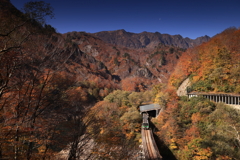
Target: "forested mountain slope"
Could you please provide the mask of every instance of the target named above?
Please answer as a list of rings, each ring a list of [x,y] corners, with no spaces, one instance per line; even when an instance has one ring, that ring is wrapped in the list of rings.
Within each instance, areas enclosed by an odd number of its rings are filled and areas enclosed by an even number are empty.
[[[86,116],[87,111],[97,100],[101,99],[114,89],[118,87],[115,82],[111,81],[112,75],[108,73],[103,66],[97,69],[93,70],[89,67],[91,56],[81,52],[76,44],[65,40],[64,36],[55,32],[55,29],[49,25],[43,25],[19,11],[7,0],[0,0],[0,65],[0,159],[55,159],[54,155],[62,149],[66,147],[70,142],[76,142],[80,136],[86,133],[86,126],[96,120],[90,118],[87,122],[83,120]],[[76,146],[70,146],[71,153],[69,155],[70,159],[76,156]],[[95,78],[103,79],[101,86],[93,82]],[[104,83],[105,79],[109,83]]]
[[[210,41],[192,49],[187,50],[182,56],[179,61],[173,74],[171,75],[170,84],[176,87],[187,77],[190,76],[193,84],[191,90],[210,92],[210,91],[219,92],[231,92],[240,93],[239,87],[240,79],[240,47],[239,43],[240,30],[234,28],[230,28],[217,35],[213,37]]]
[[[240,114],[239,110],[226,105],[222,103],[215,103],[202,97],[194,97],[189,99],[186,97],[177,97],[176,90],[183,81],[188,77],[191,83],[191,87],[187,89],[190,91],[224,93],[228,92],[238,94],[239,96],[240,76],[240,47],[239,42],[240,34],[240,30],[235,28],[229,28],[214,37],[208,42],[188,50],[182,54],[174,71],[169,80],[169,84],[165,89],[163,86],[156,96],[156,102],[164,106],[164,110],[161,114],[155,121],[156,126],[159,129],[158,136],[169,148],[178,160],[193,159],[239,159],[240,153],[240,143],[239,139],[240,125]],[[161,155],[167,157],[170,155]],[[166,149],[163,153],[167,153]]]
[[[85,54],[90,58],[84,62],[89,64],[88,67],[93,71],[99,68],[105,67],[108,73],[112,75],[112,79],[113,79],[121,83],[124,90],[138,91],[144,88],[151,88],[151,84],[162,83],[166,83],[178,60],[184,50],[180,48],[166,45],[160,44],[151,49],[132,49],[114,45],[109,44],[103,41],[99,38],[87,33],[83,32],[69,32],[64,35],[67,41],[77,44],[81,52]]]

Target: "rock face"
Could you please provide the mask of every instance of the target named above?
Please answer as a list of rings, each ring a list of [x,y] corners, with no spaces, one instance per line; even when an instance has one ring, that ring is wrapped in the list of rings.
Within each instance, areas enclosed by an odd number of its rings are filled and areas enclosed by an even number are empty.
[[[206,36],[195,38],[197,39],[184,38],[180,35],[176,35],[162,34],[158,32],[153,33],[149,32],[136,33],[126,32],[126,31],[122,29],[123,30],[109,31],[105,31],[99,32],[92,34],[100,38],[105,41],[105,42],[130,48],[138,49],[141,48],[152,48],[158,45],[159,44],[171,45],[185,49],[199,45],[204,42],[207,42],[210,38],[211,37],[204,35]]]
[[[140,68],[136,71],[135,75],[141,77],[152,78],[153,75],[152,74],[147,68]]]
[[[84,52],[89,52],[93,55],[91,56],[96,56],[100,53],[95,49],[96,48],[92,49],[92,45],[89,45],[85,46]]]
[[[177,91],[177,95],[180,96],[187,96],[187,86],[188,88],[191,84],[189,78],[187,78],[187,79],[183,81],[181,85],[179,87]]]

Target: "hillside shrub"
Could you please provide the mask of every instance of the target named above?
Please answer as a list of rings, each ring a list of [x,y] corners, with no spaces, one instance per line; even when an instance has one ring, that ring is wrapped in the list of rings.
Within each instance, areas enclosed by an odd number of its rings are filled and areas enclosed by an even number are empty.
[[[193,84],[191,88],[193,89],[191,90],[202,92],[208,92],[213,90],[211,81],[207,80],[201,80]]]

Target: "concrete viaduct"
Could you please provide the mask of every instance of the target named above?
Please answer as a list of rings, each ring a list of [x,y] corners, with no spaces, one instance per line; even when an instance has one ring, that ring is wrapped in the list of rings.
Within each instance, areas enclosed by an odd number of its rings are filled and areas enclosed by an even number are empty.
[[[188,96],[188,98],[200,96],[202,96],[212,101],[217,102],[221,102],[231,105],[240,105],[240,95],[236,94],[220,93],[216,94],[218,93],[213,93],[197,92],[191,92],[187,94]]]

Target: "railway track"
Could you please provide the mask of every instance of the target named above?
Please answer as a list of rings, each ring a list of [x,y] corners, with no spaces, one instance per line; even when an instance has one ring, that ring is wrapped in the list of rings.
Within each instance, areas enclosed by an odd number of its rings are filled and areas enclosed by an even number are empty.
[[[143,148],[145,155],[145,159],[150,160],[162,160],[162,158],[159,152],[157,147],[153,136],[152,131],[151,129],[147,130],[142,129],[141,132],[142,132],[142,136]]]

